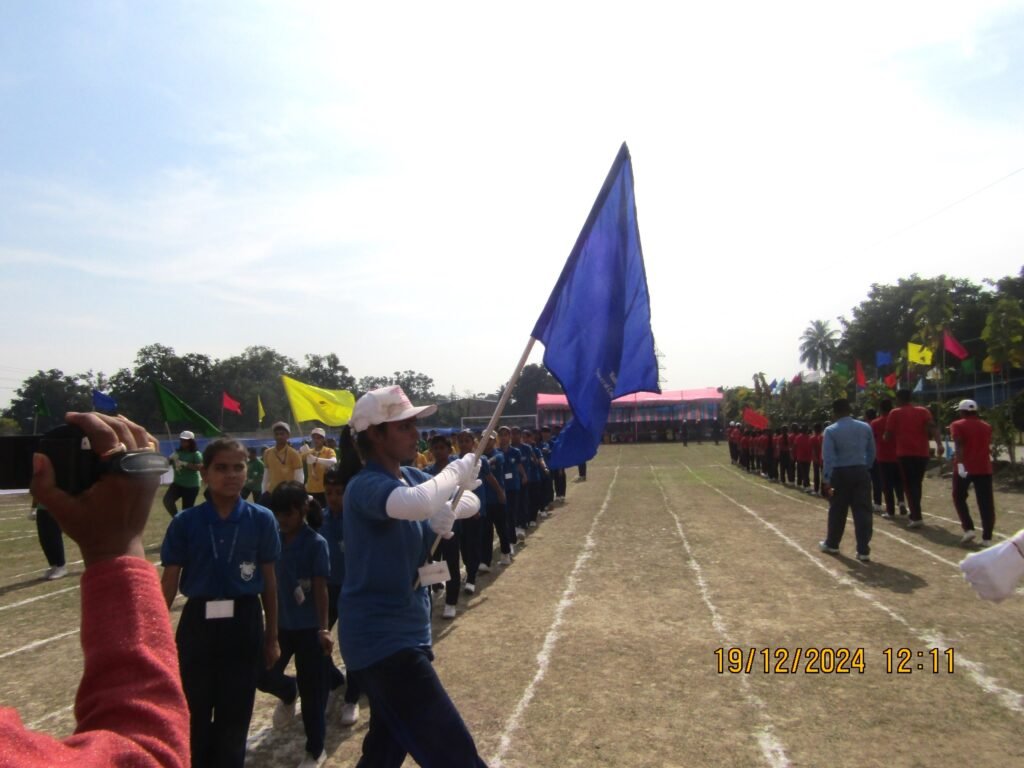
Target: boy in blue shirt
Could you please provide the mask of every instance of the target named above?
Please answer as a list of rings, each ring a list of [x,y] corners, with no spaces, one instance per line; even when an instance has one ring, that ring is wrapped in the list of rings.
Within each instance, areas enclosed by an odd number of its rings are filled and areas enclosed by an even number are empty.
[[[247,451],[237,440],[219,439],[209,443],[202,455],[202,478],[207,484],[211,499],[177,514],[169,524],[161,550],[163,595],[169,610],[179,589],[187,598],[176,633],[182,682],[190,713],[191,760],[193,768],[241,768],[244,764],[246,742],[259,672],[274,665],[280,655],[278,640],[278,600],[274,564],[281,550],[276,521],[268,509],[240,499],[247,472]]]
[[[519,541],[525,540],[525,519],[522,519],[522,509],[527,483],[527,477],[524,465],[525,460],[520,448],[513,444],[513,430],[506,426],[502,426],[498,430],[500,449],[505,459],[504,478],[507,501],[506,508],[508,523],[509,538]],[[519,430],[515,430],[516,442],[521,443]]]
[[[501,555],[499,564],[505,566],[510,565],[512,553],[506,511],[505,472],[505,458],[503,453],[494,447],[497,432],[492,432],[483,451],[483,455],[490,467],[489,479],[484,483],[485,494],[484,499],[486,513],[483,517],[481,533],[481,562],[479,571],[489,573],[493,558],[494,534],[497,530]]]

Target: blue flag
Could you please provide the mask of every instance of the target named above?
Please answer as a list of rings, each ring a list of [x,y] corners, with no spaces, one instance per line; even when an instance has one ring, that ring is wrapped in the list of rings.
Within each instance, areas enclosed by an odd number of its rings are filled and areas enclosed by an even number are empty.
[[[650,315],[650,303],[637,222],[631,158],[624,142],[546,305],[533,330],[532,337],[545,345],[544,364],[561,384],[574,415],[553,443],[549,466],[559,468],[580,464],[596,455],[614,398],[641,391],[660,392]]]
[[[876,351],[876,367],[881,367],[887,365],[891,365],[893,361],[891,352],[885,351]]]
[[[922,393],[924,388],[924,378],[920,376],[917,382],[912,391],[915,393]]]
[[[92,401],[94,409],[98,411],[116,412],[118,406],[116,400],[112,397],[93,388],[92,393]]]

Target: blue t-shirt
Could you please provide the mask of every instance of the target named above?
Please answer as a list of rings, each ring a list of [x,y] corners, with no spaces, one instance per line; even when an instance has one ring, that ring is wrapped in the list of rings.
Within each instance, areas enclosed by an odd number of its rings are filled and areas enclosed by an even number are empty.
[[[523,461],[523,456],[518,448],[510,445],[507,449],[502,449],[504,456],[504,484],[506,490],[518,491],[521,486],[521,481],[519,468]]]
[[[280,553],[280,541],[277,522],[272,513],[264,507],[239,499],[229,517],[223,520],[210,501],[176,514],[168,527],[161,549],[161,559],[164,566],[175,565],[182,567],[179,590],[188,598],[226,599],[259,594],[265,589],[261,565],[276,561]]]
[[[328,544],[330,564],[330,573],[328,579],[328,584],[334,586],[342,585],[345,569],[345,547],[343,525],[344,514],[335,515],[328,509],[324,509],[324,520],[319,532]]]
[[[484,456],[492,474],[502,490],[505,490],[505,464],[504,453],[494,448],[491,453]],[[485,482],[484,487],[486,492],[485,493],[484,501],[485,505],[500,504],[497,492]]]
[[[489,462],[485,460],[481,460],[478,474],[478,478],[481,482],[481,485],[473,491],[479,498],[481,505],[481,512],[483,512],[486,502],[486,498],[490,490],[486,478],[492,474]]]
[[[541,455],[541,450],[536,445],[522,445],[532,455],[532,460],[528,462],[527,470],[528,480],[532,483],[541,481],[543,478],[543,471],[540,465]]]
[[[291,542],[286,544],[282,541],[281,556],[275,563],[278,591],[278,624],[281,629],[292,630],[320,628],[312,588],[312,578],[317,577],[327,578],[330,570],[327,540],[305,524]],[[297,587],[302,589],[302,603],[298,599]]]
[[[425,587],[413,588],[420,567],[426,561],[434,536],[426,521],[408,521],[392,519],[386,515],[386,502],[389,495],[401,485],[415,486],[430,479],[427,474],[412,467],[401,467],[403,479],[399,480],[378,464],[369,462],[347,485],[344,497],[343,530],[347,545],[344,580],[339,600],[339,644],[347,669],[363,669],[401,650],[431,645],[430,605],[429,590]]]

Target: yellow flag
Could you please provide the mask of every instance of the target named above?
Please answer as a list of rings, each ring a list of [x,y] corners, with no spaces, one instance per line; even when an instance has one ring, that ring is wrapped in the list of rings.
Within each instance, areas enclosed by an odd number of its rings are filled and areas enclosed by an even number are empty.
[[[982,366],[982,371],[990,373],[1001,373],[1001,366],[990,356],[987,356],[983,361]]]
[[[302,383],[287,376],[282,376],[282,381],[296,422],[311,421],[317,420],[329,426],[341,426],[349,421],[355,402],[353,394],[346,390],[329,390]]]
[[[264,419],[266,414],[259,393],[257,397],[258,415],[258,423],[261,424]]]
[[[907,347],[908,351],[908,359],[910,363],[925,365],[931,365],[933,356],[932,350],[920,345],[912,343],[908,343]]]

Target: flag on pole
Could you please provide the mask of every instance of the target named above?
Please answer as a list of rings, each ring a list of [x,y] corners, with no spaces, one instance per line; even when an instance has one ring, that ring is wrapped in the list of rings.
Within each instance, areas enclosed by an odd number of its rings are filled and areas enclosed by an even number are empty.
[[[898,372],[892,372],[884,378],[885,385],[891,389],[895,389],[898,384]]]
[[[111,396],[93,388],[91,393],[94,410],[99,411],[116,412],[118,407],[116,400]]]
[[[909,362],[922,365],[931,365],[933,356],[932,350],[921,345],[912,343],[908,343],[907,348],[907,355]]]
[[[975,361],[971,358],[967,358],[962,361],[961,365],[961,369],[964,374],[975,374]]]
[[[262,424],[263,421],[266,415],[261,399],[261,397],[258,393],[257,398],[257,402],[258,424]]]
[[[794,376],[790,382],[791,385],[800,385],[803,381],[802,375],[799,373]],[[812,376],[810,374],[806,377],[807,383],[814,383],[817,379],[812,380]]]
[[[856,387],[863,390],[866,386],[866,376],[861,362],[858,358],[855,362],[855,375]]]
[[[992,373],[1001,373],[1001,366],[990,356],[988,356],[983,360],[982,367],[983,372]]]
[[[849,368],[847,364],[843,363],[835,363],[833,366],[833,372],[842,376],[847,377],[849,376]]]
[[[766,429],[769,425],[769,421],[767,417],[748,406],[744,408],[742,415],[743,421],[749,425],[757,429]]]
[[[242,415],[241,402],[231,397],[226,391],[222,391],[222,409],[233,412],[239,415]]]
[[[51,417],[52,414],[45,401],[41,392],[40,391],[35,401],[34,412],[36,416],[42,416]]]
[[[296,422],[317,421],[329,426],[341,426],[348,423],[356,400],[352,393],[346,390],[328,390],[300,382],[282,374],[282,382]]]
[[[627,145],[623,143],[557,282],[530,336],[545,345],[544,363],[565,390],[573,416],[554,443],[548,465],[555,469],[578,464],[592,458],[601,442],[613,398],[641,391],[660,392],[650,315],[650,302],[637,221],[631,159]]]
[[[222,434],[221,430],[179,398],[163,385],[154,380],[153,382],[157,397],[160,410],[165,422],[186,422],[188,426],[208,437],[214,437]]]
[[[876,367],[880,368],[886,365],[891,365],[893,361],[892,353],[887,351],[876,351]]]
[[[943,335],[944,350],[961,360],[965,360],[968,356],[968,352],[949,332],[944,330]]]
[[[913,389],[913,393],[923,393],[924,377],[919,377],[917,383]]]

